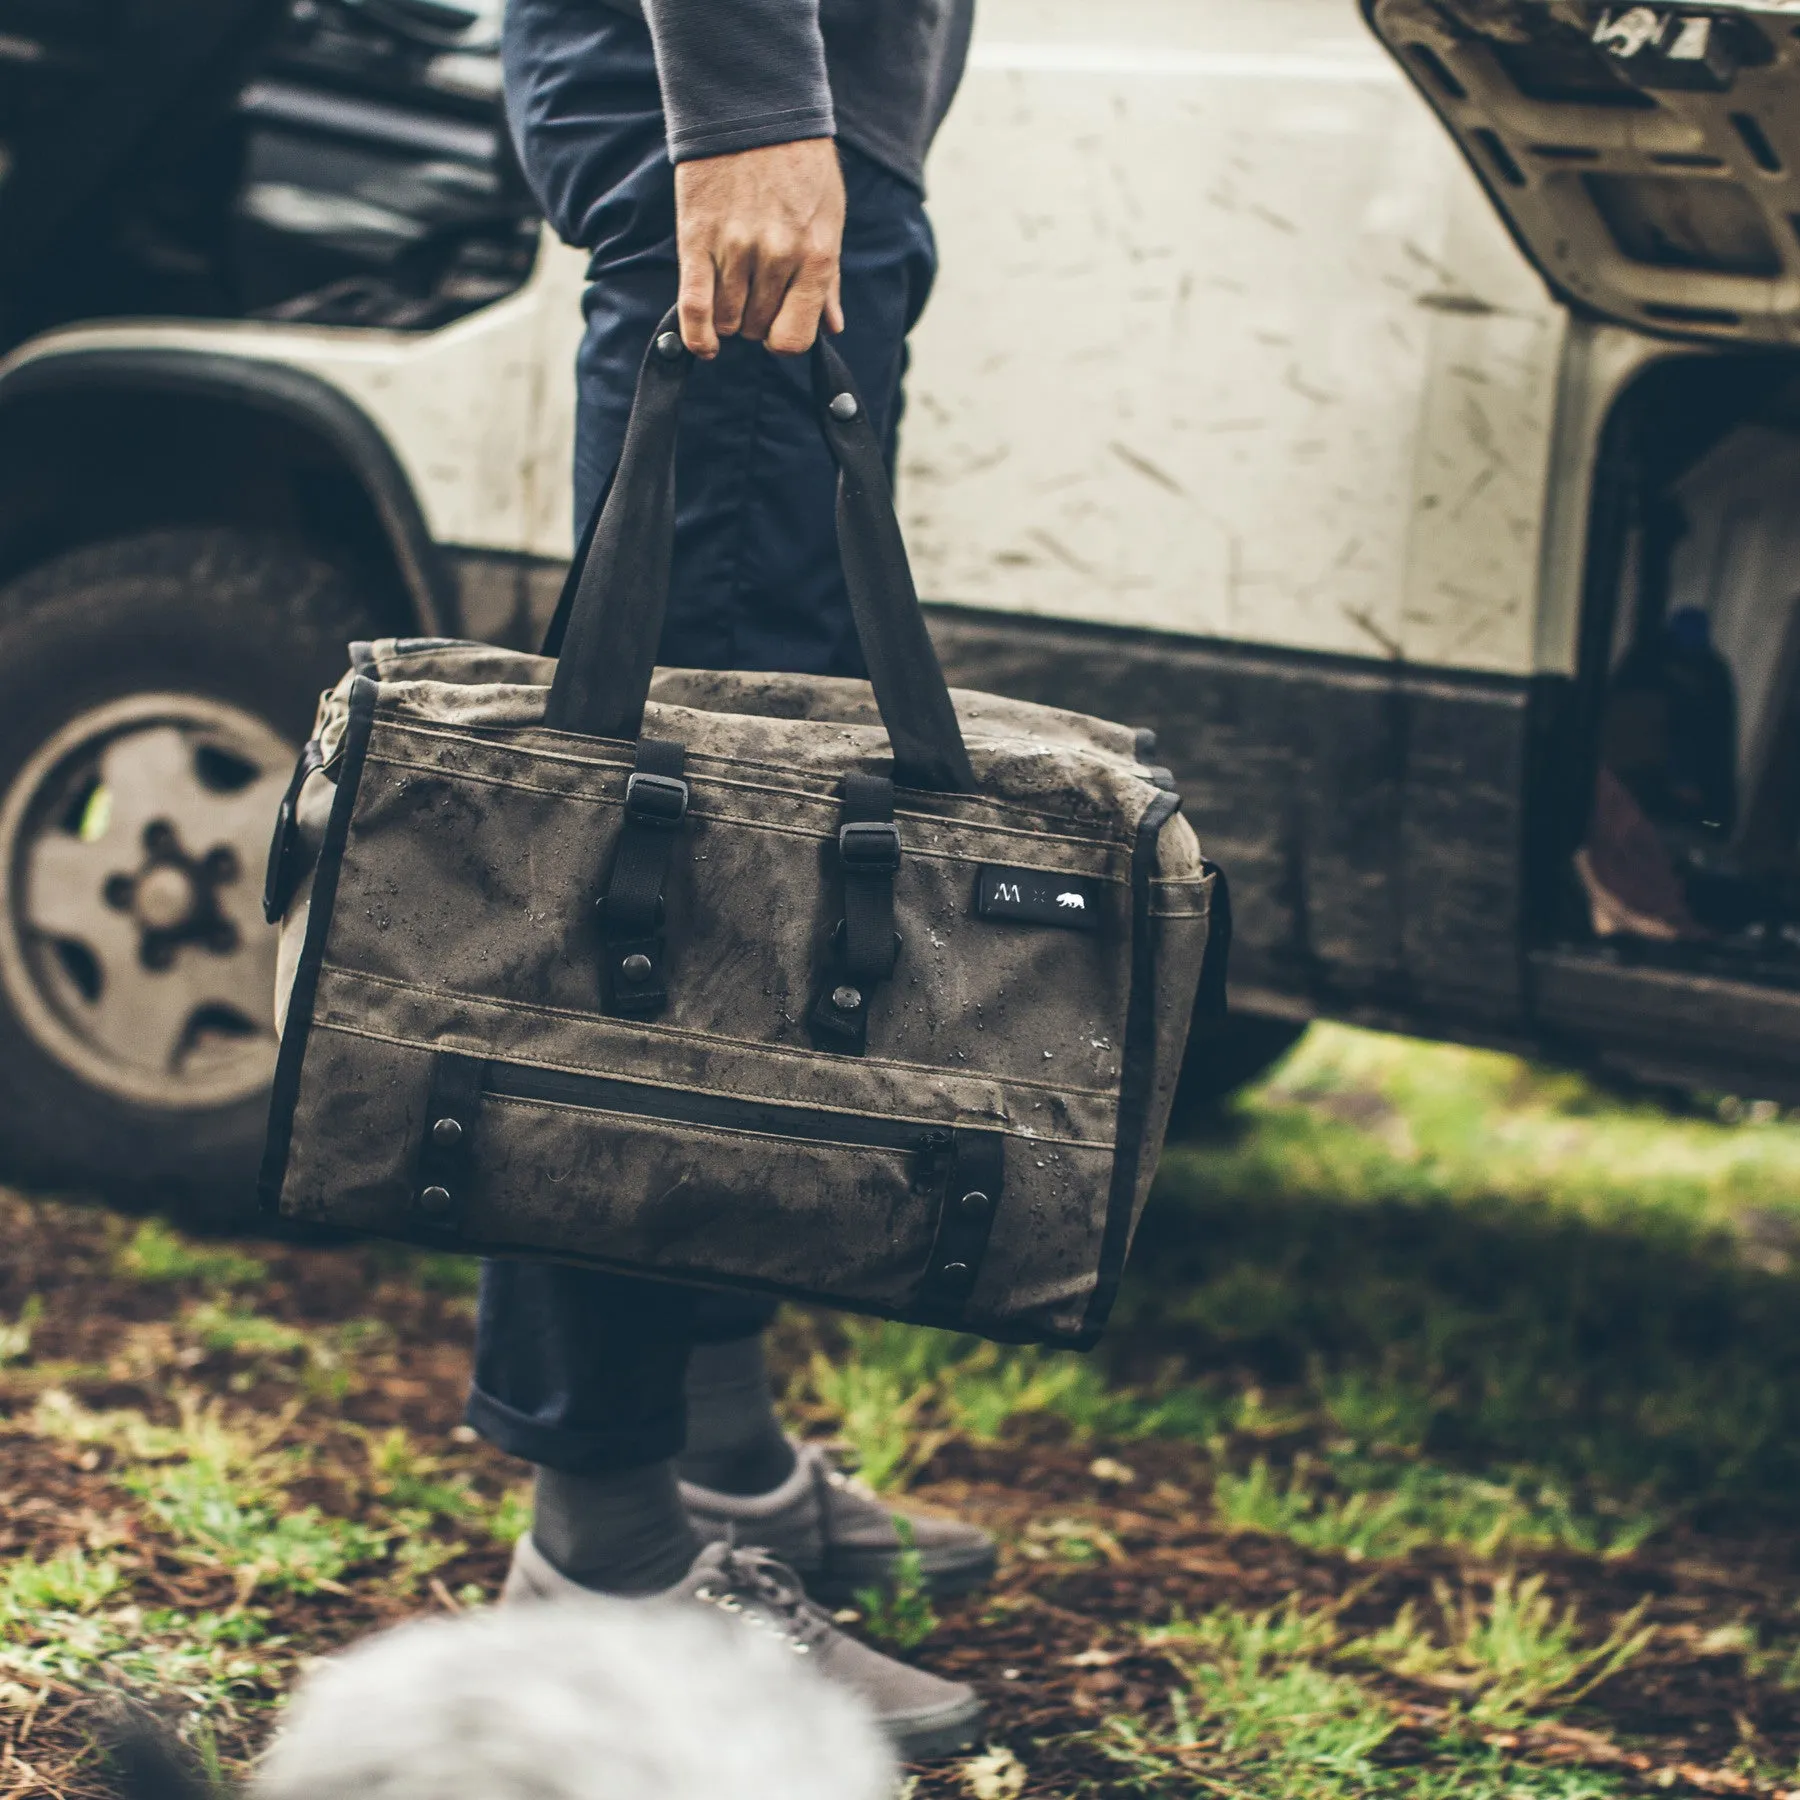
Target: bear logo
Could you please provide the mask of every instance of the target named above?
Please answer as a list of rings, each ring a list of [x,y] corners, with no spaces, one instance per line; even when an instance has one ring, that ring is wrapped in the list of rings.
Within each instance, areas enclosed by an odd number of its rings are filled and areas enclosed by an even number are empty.
[[[1086,898],[1080,894],[1072,892],[1065,892],[1057,896],[1057,904],[1061,907],[1074,910],[1086,910]]]

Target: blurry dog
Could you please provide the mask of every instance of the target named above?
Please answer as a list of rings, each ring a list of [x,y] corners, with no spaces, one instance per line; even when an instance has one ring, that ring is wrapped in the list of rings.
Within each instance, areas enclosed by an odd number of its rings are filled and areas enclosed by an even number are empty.
[[[780,1643],[704,1612],[599,1600],[497,1610],[403,1625],[313,1666],[288,1709],[283,1728],[252,1779],[246,1800],[888,1800],[897,1772],[884,1738],[853,1696],[819,1678]],[[121,1800],[197,1800],[204,1791],[169,1744],[140,1721],[112,1735]]]

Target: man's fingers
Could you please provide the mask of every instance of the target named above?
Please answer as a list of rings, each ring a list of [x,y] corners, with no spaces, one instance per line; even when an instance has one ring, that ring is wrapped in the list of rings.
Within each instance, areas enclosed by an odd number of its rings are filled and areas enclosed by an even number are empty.
[[[824,316],[826,328],[833,336],[843,333],[845,326],[841,295],[841,266],[834,260],[831,280],[826,298]]]
[[[810,346],[825,310],[834,329],[842,323],[837,296],[837,265],[844,220],[844,186],[836,146],[828,137],[800,140],[676,164],[675,175],[677,230],[680,259],[679,305],[683,339],[698,356],[717,355],[720,339],[737,334],[794,352]]]
[[[735,335],[745,329],[746,311],[759,265],[754,245],[729,239],[716,250],[716,274],[712,320],[720,337]]]
[[[714,324],[715,271],[709,257],[702,254],[691,254],[685,247],[681,254],[677,310],[682,339],[689,351],[708,361],[718,355],[719,343]]]
[[[755,341],[765,341],[773,322],[781,311],[800,266],[798,253],[778,242],[760,245],[754,275],[744,310],[741,328],[744,336]]]
[[[810,349],[816,338],[822,313],[826,311],[836,282],[837,262],[835,257],[814,257],[804,264],[789,287],[769,328],[765,340],[769,349],[784,354],[798,354]]]

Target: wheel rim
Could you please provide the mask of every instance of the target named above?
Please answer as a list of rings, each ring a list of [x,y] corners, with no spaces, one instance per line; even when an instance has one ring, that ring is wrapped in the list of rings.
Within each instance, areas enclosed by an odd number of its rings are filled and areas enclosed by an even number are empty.
[[[13,1010],[45,1053],[80,1080],[116,1098],[167,1110],[209,1109],[251,1097],[272,1079],[276,1047],[272,1018],[277,943],[261,916],[257,877],[295,750],[264,722],[238,707],[203,696],[159,693],[131,697],[82,713],[38,749],[0,800],[0,870],[7,886],[0,924],[0,980]]]

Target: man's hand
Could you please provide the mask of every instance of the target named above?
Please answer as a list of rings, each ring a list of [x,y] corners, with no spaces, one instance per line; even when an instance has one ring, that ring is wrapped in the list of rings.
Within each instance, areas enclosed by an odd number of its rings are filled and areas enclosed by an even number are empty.
[[[813,346],[822,314],[828,331],[841,332],[840,257],[845,215],[845,190],[834,141],[820,137],[680,163],[675,168],[680,330],[688,350],[707,360],[717,355],[721,338],[739,334],[782,353],[797,354]]]

